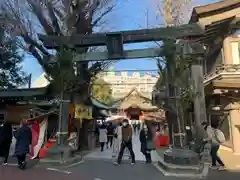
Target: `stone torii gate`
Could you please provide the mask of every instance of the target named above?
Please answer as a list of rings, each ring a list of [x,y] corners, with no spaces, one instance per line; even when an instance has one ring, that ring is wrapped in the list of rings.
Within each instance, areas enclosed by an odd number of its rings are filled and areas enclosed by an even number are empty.
[[[162,48],[136,49],[138,50],[124,50],[123,45],[129,43],[136,43],[143,42],[158,41],[170,39],[174,40],[181,39],[198,36],[202,35],[204,31],[198,24],[188,24],[175,27],[166,27],[151,29],[124,31],[105,33],[96,33],[88,35],[57,36],[50,36],[39,34],[39,38],[43,43],[46,48],[50,49],[54,49],[63,46],[71,48],[71,49],[95,46],[107,46],[107,52],[96,52],[76,55],[75,60],[76,62],[97,61],[104,61],[125,59],[146,58],[159,57]],[[186,161],[186,155],[191,156],[187,150],[184,156],[174,153],[169,156],[175,156],[171,158],[174,165],[176,159],[185,159],[181,162],[187,162],[191,163],[191,159],[197,159],[194,157],[189,157],[189,160]],[[63,129],[66,131],[67,122],[62,122]],[[62,119],[68,119],[68,117],[62,117]],[[67,113],[61,113],[66,116]],[[175,164],[179,164],[178,160]],[[181,126],[185,126],[182,123]],[[191,155],[195,157],[195,154]],[[193,162],[194,165],[197,162]]]
[[[88,35],[57,36],[50,36],[39,34],[39,38],[43,43],[46,48],[50,49],[54,49],[63,46],[67,46],[70,48],[98,46],[107,46],[107,51],[105,52],[92,53],[80,54],[75,58],[77,62],[84,61],[106,61],[113,60],[126,59],[145,58],[158,57],[161,50],[160,48],[139,49],[135,50],[124,50],[123,46],[124,44],[145,42],[156,41],[160,41],[166,39],[180,39],[190,37],[198,36],[203,33],[203,29],[197,24],[191,24],[183,25],[175,27],[168,27],[149,29],[136,30],[105,33],[96,33]]]

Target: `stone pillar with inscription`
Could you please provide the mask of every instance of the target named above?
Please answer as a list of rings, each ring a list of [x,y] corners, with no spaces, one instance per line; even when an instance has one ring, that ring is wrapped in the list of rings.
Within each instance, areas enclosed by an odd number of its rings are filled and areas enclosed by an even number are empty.
[[[194,97],[194,101],[193,99],[194,105],[194,123],[196,135],[195,136],[195,145],[199,147],[201,147],[203,142],[203,139],[207,138],[207,133],[204,129],[202,125],[203,122],[207,122],[206,107],[205,96],[203,78],[204,80],[203,72],[203,68],[201,64],[202,60],[202,57],[198,57],[195,61],[192,62],[191,69],[191,74],[192,82],[193,88],[192,86]],[[201,160],[204,164],[209,165],[211,161],[210,153],[211,147],[210,143],[208,142],[204,145],[203,152],[201,152]],[[210,166],[206,166],[207,169]]]
[[[202,57],[198,57],[196,61],[193,61],[193,63],[191,66],[191,75],[193,87],[194,101],[193,99],[194,105],[194,121],[196,133],[196,137],[197,143],[201,143],[201,140],[207,137],[207,134],[202,125],[203,122],[207,122],[205,98],[204,86],[203,79],[204,79],[203,74],[203,68],[201,64]]]

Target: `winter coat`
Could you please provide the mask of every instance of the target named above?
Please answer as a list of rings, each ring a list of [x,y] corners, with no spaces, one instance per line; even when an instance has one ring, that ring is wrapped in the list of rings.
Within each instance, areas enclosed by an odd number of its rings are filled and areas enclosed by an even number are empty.
[[[100,128],[99,131],[99,142],[101,143],[105,142],[103,143],[107,142],[107,129],[105,128]]]
[[[148,143],[152,142],[152,137],[151,132],[148,131],[147,133],[143,130],[141,130],[140,133],[139,138],[141,145],[141,152],[144,153],[147,151],[153,150],[148,147]]]
[[[30,127],[26,126],[28,125],[23,125],[23,126],[14,132],[14,137],[16,138],[15,155],[23,155],[29,153],[29,147],[32,141],[32,133]]]
[[[214,130],[211,126],[207,126],[206,130],[207,132],[208,137],[207,140],[210,141],[212,147],[213,146],[218,146],[221,144],[217,141],[216,136]]]
[[[115,127],[113,125],[109,125],[107,129],[107,135],[109,136],[113,136],[114,134]]]
[[[118,126],[115,130],[114,135],[115,133],[114,143],[115,149],[119,149],[121,145],[122,141],[122,126]]]
[[[133,130],[131,126],[132,125],[127,125],[126,127],[122,126],[122,141],[127,142],[133,141],[132,140],[132,136],[133,132],[132,134]]]
[[[0,128],[0,156],[3,157],[7,155],[8,154],[9,154],[10,147],[12,142],[12,125],[10,123],[6,123],[1,127]]]

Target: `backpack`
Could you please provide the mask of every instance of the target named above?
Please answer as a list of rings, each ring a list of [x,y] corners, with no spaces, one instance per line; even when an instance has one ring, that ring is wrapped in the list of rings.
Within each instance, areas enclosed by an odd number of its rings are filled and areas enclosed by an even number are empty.
[[[215,129],[214,133],[215,131],[215,135],[216,139],[219,143],[224,143],[226,140],[224,134],[221,130],[217,129]]]

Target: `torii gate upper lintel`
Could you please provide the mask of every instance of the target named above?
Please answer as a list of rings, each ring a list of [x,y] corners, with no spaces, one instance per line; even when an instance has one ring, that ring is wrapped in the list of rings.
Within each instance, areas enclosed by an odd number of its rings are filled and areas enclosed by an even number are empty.
[[[132,50],[124,51],[123,45],[129,43],[134,43],[155,41],[159,41],[167,39],[181,39],[189,37],[198,37],[203,35],[204,29],[197,23],[178,26],[164,27],[157,28],[137,30],[123,31],[103,33],[97,33],[86,35],[59,36],[51,36],[39,34],[39,38],[43,43],[46,48],[51,49],[57,48],[61,46],[79,47],[102,46],[107,46],[107,52],[89,53],[75,57],[76,61],[82,61],[113,60],[124,59],[145,58],[158,57],[162,48],[139,49],[137,50]]]

